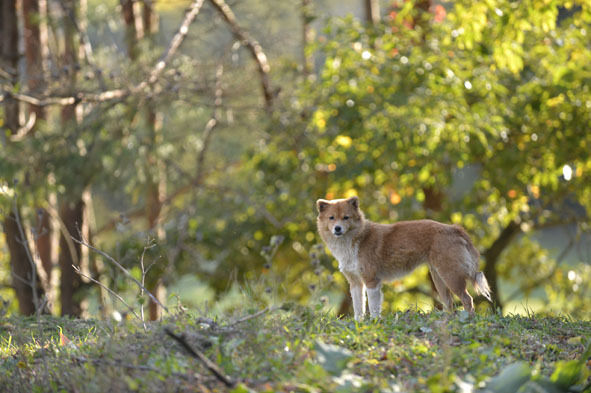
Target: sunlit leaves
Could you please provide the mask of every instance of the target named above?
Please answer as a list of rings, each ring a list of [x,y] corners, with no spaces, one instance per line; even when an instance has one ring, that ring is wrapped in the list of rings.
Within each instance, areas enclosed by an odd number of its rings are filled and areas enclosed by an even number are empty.
[[[591,53],[583,11],[558,18],[559,1],[534,2],[528,1],[489,0],[484,2],[458,1],[447,9],[445,18],[433,24],[431,14],[422,16],[413,2],[403,2],[376,30],[366,31],[360,21],[350,16],[330,21],[314,48],[324,62],[315,81],[302,84],[297,92],[298,111],[307,107],[306,119],[293,112],[288,135],[279,134],[259,158],[266,177],[284,179],[291,199],[326,197],[337,198],[356,193],[366,202],[363,209],[369,218],[382,221],[430,217],[463,225],[470,231],[481,250],[488,248],[509,222],[518,221],[524,231],[532,231],[539,225],[561,219],[560,205],[566,196],[584,207],[591,204],[589,148],[591,137],[587,130],[591,120]],[[289,234],[299,239],[311,229],[303,222],[310,218],[307,204],[295,204],[295,211],[285,204],[271,202],[269,208],[278,216],[303,214],[289,223]],[[433,203],[434,189],[443,195],[438,205]],[[527,255],[537,264],[541,253],[533,251]],[[286,157],[295,160],[288,165],[280,164]],[[515,264],[523,264],[526,260],[514,257]],[[266,191],[280,195],[271,185]],[[564,170],[566,164],[571,170],[566,177]],[[411,22],[415,19],[422,22],[414,27]]]

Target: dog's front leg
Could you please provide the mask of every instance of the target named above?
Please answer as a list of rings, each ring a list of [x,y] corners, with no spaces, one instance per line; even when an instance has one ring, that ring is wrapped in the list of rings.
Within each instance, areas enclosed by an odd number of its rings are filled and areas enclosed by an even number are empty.
[[[363,319],[366,309],[366,297],[365,295],[366,289],[364,284],[360,277],[354,274],[345,274],[345,275],[350,285],[350,292],[352,300],[355,320],[359,321]]]
[[[361,283],[356,283],[355,285],[351,284],[350,289],[352,300],[355,320],[359,321],[362,320],[365,314],[365,306],[366,302],[365,293],[365,286]]]
[[[379,282],[376,284],[368,284],[367,290],[367,294],[369,307],[369,311],[372,318],[379,318],[381,313],[381,309],[383,300],[383,297],[381,289],[381,283]]]

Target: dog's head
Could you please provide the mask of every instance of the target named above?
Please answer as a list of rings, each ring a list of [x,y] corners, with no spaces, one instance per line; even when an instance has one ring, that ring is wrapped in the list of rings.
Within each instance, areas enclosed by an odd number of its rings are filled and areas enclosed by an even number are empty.
[[[318,213],[317,224],[318,222],[318,230],[325,235],[331,235],[337,238],[355,233],[360,230],[363,224],[364,218],[359,206],[359,198],[355,196],[347,199],[328,200],[320,199],[316,202]]]

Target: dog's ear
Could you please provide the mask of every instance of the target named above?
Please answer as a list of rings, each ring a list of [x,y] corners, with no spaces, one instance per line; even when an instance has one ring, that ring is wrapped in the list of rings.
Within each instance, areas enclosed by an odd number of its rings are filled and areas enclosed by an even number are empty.
[[[355,209],[359,209],[359,198],[356,196],[354,196],[347,199],[348,204],[349,202]]]
[[[318,199],[316,203],[317,209],[319,213],[322,213],[329,205],[330,204],[329,201],[322,199]]]

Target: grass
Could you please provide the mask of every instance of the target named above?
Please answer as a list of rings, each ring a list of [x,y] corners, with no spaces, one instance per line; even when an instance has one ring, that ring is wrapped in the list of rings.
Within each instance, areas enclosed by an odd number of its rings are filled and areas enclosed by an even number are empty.
[[[590,322],[538,316],[502,316],[491,314],[471,316],[463,312],[454,313],[406,311],[384,316],[382,320],[357,323],[350,319],[337,319],[321,309],[292,305],[264,310],[248,304],[239,314],[213,317],[180,309],[159,322],[150,323],[145,331],[141,324],[128,320],[121,321],[78,320],[46,316],[39,318],[10,317],[0,325],[0,391],[12,392],[110,392],[130,391],[153,392],[277,391],[326,392],[395,392],[399,391],[464,392],[475,391],[489,385],[489,380],[517,361],[524,361],[535,377],[555,375],[557,366],[582,357],[591,332]],[[200,361],[193,357],[165,332],[165,328],[182,336],[189,345],[203,353],[237,384],[228,388]],[[583,373],[572,383],[582,387],[588,374]],[[590,365],[584,359],[581,363],[585,373]]]

